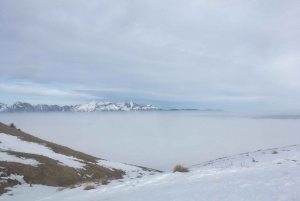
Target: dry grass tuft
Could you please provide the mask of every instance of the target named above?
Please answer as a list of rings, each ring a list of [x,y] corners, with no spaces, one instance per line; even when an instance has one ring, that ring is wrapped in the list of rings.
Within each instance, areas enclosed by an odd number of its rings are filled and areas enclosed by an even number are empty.
[[[69,188],[72,189],[76,188],[76,186],[74,185],[70,185]]]
[[[277,154],[278,153],[275,149],[272,153],[273,154]]]
[[[91,185],[87,185],[84,189],[84,190],[88,190],[95,189],[95,186]]]
[[[101,181],[102,185],[106,185],[110,183],[109,182],[107,178],[105,178],[101,179]]]
[[[188,168],[185,167],[181,165],[176,165],[174,168],[173,172],[189,172]]]
[[[56,190],[58,191],[62,191],[66,189],[66,187],[60,187]]]

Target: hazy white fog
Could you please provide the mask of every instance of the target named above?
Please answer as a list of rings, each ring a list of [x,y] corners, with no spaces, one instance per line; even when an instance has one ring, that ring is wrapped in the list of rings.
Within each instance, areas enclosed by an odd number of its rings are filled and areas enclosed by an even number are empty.
[[[57,143],[105,159],[150,167],[166,171],[171,171],[174,166],[179,163],[189,166],[209,160],[221,157],[256,150],[291,145],[300,143],[300,119],[254,119],[250,118],[253,114],[212,113],[194,112],[142,112],[140,113],[128,112],[114,113],[79,114],[0,114],[0,121],[6,124],[13,123],[23,131],[43,139]]]

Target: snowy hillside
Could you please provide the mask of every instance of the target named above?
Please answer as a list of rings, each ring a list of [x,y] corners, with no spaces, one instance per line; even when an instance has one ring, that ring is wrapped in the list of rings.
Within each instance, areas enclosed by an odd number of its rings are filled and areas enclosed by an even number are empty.
[[[80,169],[85,168],[86,161],[72,156],[69,156],[58,153],[55,152],[48,147],[45,146],[45,144],[41,144],[30,142],[24,141],[19,138],[15,136],[8,135],[0,132],[0,161],[15,162],[34,166],[38,166],[40,163],[33,159],[22,157],[18,157],[17,154],[13,154],[12,152],[17,152],[42,155],[57,161],[59,165],[68,166],[76,169]],[[99,159],[96,164],[107,168],[112,170],[117,169],[124,171],[126,173],[125,177],[134,178],[140,175],[149,174],[153,171],[144,171],[141,167],[130,165]]]
[[[28,103],[19,101],[10,106],[11,105],[3,104],[5,103],[0,103],[0,113],[19,112],[89,112],[112,111],[143,111],[158,110],[158,108],[151,105],[138,104],[133,102],[124,102],[122,101],[117,103],[107,102],[99,102],[93,101],[89,103],[77,105],[67,105],[63,106],[53,105],[40,104],[36,105],[32,105]]]
[[[8,189],[12,190],[0,196],[0,200],[14,201],[61,200],[87,201],[92,200],[132,201],[134,200],[153,201],[180,200],[187,201],[191,200],[204,201],[217,201],[221,200],[240,201],[252,201],[256,200],[261,201],[296,201],[300,200],[300,145],[259,151],[221,158],[190,167],[189,173],[165,173],[149,172],[146,174],[136,167],[102,160],[98,161],[99,164],[109,168],[115,168],[122,169],[130,174],[122,179],[114,180],[108,185],[102,185],[97,182],[92,182],[79,184],[70,188],[61,188],[39,185],[34,184],[31,188],[22,178],[22,176],[12,174],[7,177],[2,177],[2,179],[17,179],[21,184]],[[13,149],[29,153],[38,151],[59,161],[63,165],[70,165],[80,169],[81,160],[77,158],[75,164],[69,164],[73,157],[61,157],[41,145],[24,142],[12,136],[0,134],[1,148],[2,151],[1,160],[15,161],[19,163],[25,163],[34,166],[39,165],[38,162],[23,158],[15,158],[11,155],[7,155],[6,150]],[[94,189],[88,190],[84,190],[88,185],[92,185]],[[2,168],[2,172],[5,173],[5,168]]]
[[[0,195],[7,191],[10,187],[19,188],[19,184],[28,185],[31,183],[34,185],[54,186],[58,187],[62,186],[66,187],[74,185],[93,181],[94,182],[106,183],[121,179],[133,179],[147,175],[158,174],[162,172],[149,168],[143,167],[119,163],[97,158],[50,142],[45,141],[25,133],[15,128],[12,128],[0,123]],[[1,195],[0,200],[2,199]]]

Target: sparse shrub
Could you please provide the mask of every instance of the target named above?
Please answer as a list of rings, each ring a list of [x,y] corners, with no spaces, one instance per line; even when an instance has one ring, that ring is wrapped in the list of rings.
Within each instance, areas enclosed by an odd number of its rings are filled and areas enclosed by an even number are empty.
[[[16,126],[12,123],[9,125],[11,128],[15,128],[16,130]]]
[[[67,188],[65,187],[60,187],[56,190],[58,191],[62,191]]]
[[[107,178],[105,178],[101,179],[101,181],[102,185],[106,185],[110,183],[109,182]]]
[[[142,175],[138,175],[137,178],[142,178]]]
[[[189,172],[188,168],[185,167],[181,165],[176,165],[174,168],[173,172]]]
[[[91,185],[87,185],[84,189],[84,190],[88,190],[95,189],[95,186]]]
[[[273,154],[277,154],[278,153],[275,149],[272,153]]]

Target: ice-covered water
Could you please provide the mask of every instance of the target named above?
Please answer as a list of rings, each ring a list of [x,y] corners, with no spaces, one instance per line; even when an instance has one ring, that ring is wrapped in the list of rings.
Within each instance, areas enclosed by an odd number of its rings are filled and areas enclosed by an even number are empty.
[[[54,142],[105,159],[121,162],[145,166],[166,171],[171,171],[174,166],[179,163],[189,166],[212,159],[235,154],[262,149],[284,146],[295,144],[300,144],[300,118],[270,118],[254,119],[252,114],[249,115],[217,112],[130,112],[104,112],[106,113],[88,114],[64,114],[60,113],[46,114],[0,114],[0,122],[8,124],[13,122],[21,130],[46,140]]]

